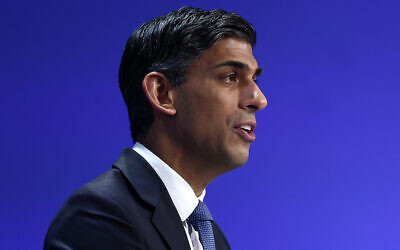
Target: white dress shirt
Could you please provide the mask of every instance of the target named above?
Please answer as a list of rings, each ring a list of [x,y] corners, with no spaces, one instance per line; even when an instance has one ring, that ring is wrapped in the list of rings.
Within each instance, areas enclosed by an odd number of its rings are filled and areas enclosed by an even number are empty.
[[[155,171],[164,184],[171,198],[173,203],[177,210],[181,220],[188,239],[189,244],[192,250],[204,250],[200,242],[198,232],[194,229],[192,225],[187,223],[188,218],[194,210],[200,200],[203,201],[205,194],[205,189],[198,198],[189,184],[176,172],[163,161],[143,145],[140,143],[136,142],[133,148],[136,152],[144,158]]]

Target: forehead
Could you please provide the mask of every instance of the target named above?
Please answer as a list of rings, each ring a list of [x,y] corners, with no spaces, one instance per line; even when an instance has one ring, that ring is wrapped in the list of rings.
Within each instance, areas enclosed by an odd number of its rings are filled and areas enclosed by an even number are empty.
[[[253,55],[251,45],[246,41],[235,38],[228,38],[220,40],[216,43],[209,49],[204,52],[195,63],[194,67],[207,68],[211,69],[215,66],[227,61],[237,61],[243,63],[249,67],[250,71],[254,72],[258,68],[258,64]]]

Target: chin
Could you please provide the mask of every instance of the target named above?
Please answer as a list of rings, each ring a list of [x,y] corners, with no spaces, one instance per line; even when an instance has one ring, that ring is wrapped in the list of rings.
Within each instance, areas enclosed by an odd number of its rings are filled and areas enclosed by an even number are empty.
[[[247,162],[249,157],[249,153],[248,149],[246,150],[242,150],[234,152],[233,153],[231,156],[231,160],[230,164],[232,167],[230,168],[234,169],[242,166]]]

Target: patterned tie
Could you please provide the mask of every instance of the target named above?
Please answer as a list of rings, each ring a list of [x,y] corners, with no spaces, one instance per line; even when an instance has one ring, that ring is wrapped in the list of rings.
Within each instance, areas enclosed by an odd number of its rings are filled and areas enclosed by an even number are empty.
[[[200,241],[202,245],[204,250],[216,250],[214,236],[211,222],[213,219],[210,212],[207,207],[205,203],[201,201],[199,201],[198,205],[189,217],[190,222],[199,234],[200,238]]]

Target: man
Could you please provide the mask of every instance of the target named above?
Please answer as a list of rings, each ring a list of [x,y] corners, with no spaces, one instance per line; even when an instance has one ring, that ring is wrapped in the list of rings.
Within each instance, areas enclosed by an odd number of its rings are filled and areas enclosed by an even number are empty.
[[[236,14],[218,10],[209,11],[187,7],[183,7],[164,16],[156,18],[142,25],[128,40],[121,62],[119,76],[120,88],[128,109],[133,139],[136,143],[133,148],[124,150],[112,169],[80,189],[69,198],[53,221],[46,236],[44,249],[230,249],[228,242],[210,214],[203,201],[206,186],[218,176],[244,164],[248,158],[250,144],[255,138],[254,130],[256,125],[255,112],[264,108],[268,103],[256,83],[256,78],[262,72],[252,54],[252,47],[257,39],[253,26]]]

